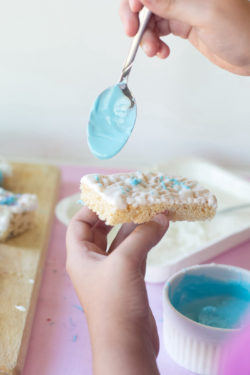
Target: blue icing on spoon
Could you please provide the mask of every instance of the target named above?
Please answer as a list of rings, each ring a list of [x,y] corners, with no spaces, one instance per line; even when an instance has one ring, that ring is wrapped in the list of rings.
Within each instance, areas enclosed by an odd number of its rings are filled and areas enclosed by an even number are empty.
[[[88,143],[91,151],[98,159],[109,159],[118,153],[126,143],[133,129],[136,118],[136,108],[135,101],[124,94],[124,90],[127,85],[121,82],[102,92],[98,97],[95,102],[91,112],[88,128]]]
[[[88,144],[91,151],[98,159],[109,159],[116,155],[125,145],[134,127],[137,113],[135,100],[132,95],[127,85],[128,78],[142,37],[151,15],[151,13],[148,9],[144,8],[140,13],[140,26],[138,32],[134,38],[127,58],[125,62],[119,82],[115,85],[103,91],[97,98],[92,108],[88,125]]]

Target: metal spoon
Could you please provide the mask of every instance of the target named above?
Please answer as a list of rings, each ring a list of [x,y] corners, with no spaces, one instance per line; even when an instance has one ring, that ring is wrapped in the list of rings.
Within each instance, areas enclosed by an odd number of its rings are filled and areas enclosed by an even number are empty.
[[[133,39],[128,55],[125,61],[119,81],[119,82],[124,84],[125,86],[123,89],[124,94],[131,100],[131,105],[135,105],[135,101],[127,85],[128,77],[130,73],[132,67],[143,35],[151,16],[151,11],[144,7],[140,13],[140,25],[139,29],[137,33]]]
[[[118,153],[123,147],[127,141],[134,127],[136,119],[136,102],[127,84],[129,75],[141,40],[146,27],[150,19],[151,13],[147,8],[144,8],[140,13],[140,26],[138,31],[132,42],[127,58],[124,64],[120,78],[117,84],[103,91],[98,97],[95,102],[91,112],[88,127],[88,144],[91,151],[94,155],[100,159],[109,159]]]

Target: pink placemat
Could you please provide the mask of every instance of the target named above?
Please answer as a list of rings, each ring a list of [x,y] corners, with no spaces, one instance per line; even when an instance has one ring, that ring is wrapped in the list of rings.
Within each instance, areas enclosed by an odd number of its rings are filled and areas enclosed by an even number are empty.
[[[23,375],[91,375],[91,351],[86,320],[82,309],[77,298],[65,269],[66,250],[65,244],[66,227],[55,218],[52,231],[44,273],[31,335],[28,351],[24,368]],[[173,362],[168,356],[164,348],[162,337],[163,326],[162,297],[163,284],[148,284],[147,288],[151,307],[157,323],[160,340],[160,352],[158,358],[158,364],[161,375],[188,375],[193,373],[182,368]],[[111,172],[115,170],[81,167],[68,167],[61,167],[62,177],[59,200],[67,196],[78,192],[79,183],[81,176],[87,173],[104,172]],[[217,263],[229,264],[250,269],[250,241],[249,241],[211,260]]]

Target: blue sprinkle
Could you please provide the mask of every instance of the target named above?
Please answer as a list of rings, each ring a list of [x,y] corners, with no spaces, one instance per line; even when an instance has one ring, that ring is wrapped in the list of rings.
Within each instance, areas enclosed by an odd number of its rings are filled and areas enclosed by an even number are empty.
[[[166,185],[164,181],[164,176],[160,176],[159,178],[161,183],[161,185],[164,190],[168,190]]]
[[[76,342],[78,338],[78,335],[74,335],[73,338],[73,342]]]
[[[86,204],[82,201],[84,200],[79,199],[76,203],[81,205],[84,206]]]
[[[9,196],[2,198],[0,201],[0,205],[8,205],[10,206],[15,204],[17,200],[17,197],[15,196]]]
[[[174,179],[170,179],[170,182],[174,183],[172,184],[172,188],[174,185],[180,185],[181,184],[178,180]]]
[[[141,179],[133,178],[130,179],[130,184],[135,186],[141,183],[143,181]]]
[[[69,319],[71,327],[75,327],[76,326],[74,322],[73,321],[72,317],[69,318],[71,319]]]
[[[121,193],[124,195],[126,194],[126,192],[122,186],[120,186]]]
[[[98,186],[102,186],[102,182],[101,184],[100,179],[98,175],[94,175],[96,176],[94,177],[96,182],[100,185]]]
[[[165,182],[162,182],[161,184],[164,190],[168,190],[166,185]]]
[[[83,308],[79,305],[73,305],[73,307],[81,311],[82,312],[84,312]]]
[[[186,189],[190,189],[189,185],[188,187],[184,182],[179,181],[176,179],[170,179],[170,182],[172,182],[172,186],[173,188],[176,184],[177,185],[181,186]]]

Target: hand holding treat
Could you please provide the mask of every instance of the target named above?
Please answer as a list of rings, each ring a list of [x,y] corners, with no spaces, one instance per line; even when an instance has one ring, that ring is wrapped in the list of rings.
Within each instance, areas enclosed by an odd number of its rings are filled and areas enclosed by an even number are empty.
[[[138,28],[138,13],[144,5],[150,9],[154,14],[150,22],[149,28],[145,33],[142,42],[142,46],[146,54],[151,57],[156,55],[161,58],[167,58],[170,52],[167,44],[161,40],[161,36],[173,34],[189,40],[195,47],[213,63],[231,72],[241,75],[250,75],[250,3],[246,0],[208,0],[204,2],[203,0],[193,0],[189,1],[183,0],[178,1],[164,0],[122,0],[120,7],[120,15],[125,28],[126,33],[130,36],[134,36]]]
[[[150,222],[137,226],[133,224],[125,224],[112,243],[108,253],[106,253],[107,241],[107,234],[112,229],[99,219],[96,215],[85,206],[75,215],[68,228],[66,241],[67,247],[67,269],[87,318],[93,353],[93,374],[116,374],[123,375],[128,374],[159,375],[156,363],[156,358],[159,348],[159,341],[155,321],[149,306],[144,279],[146,257],[149,250],[158,243],[168,228],[168,221],[165,215],[158,215]]]

